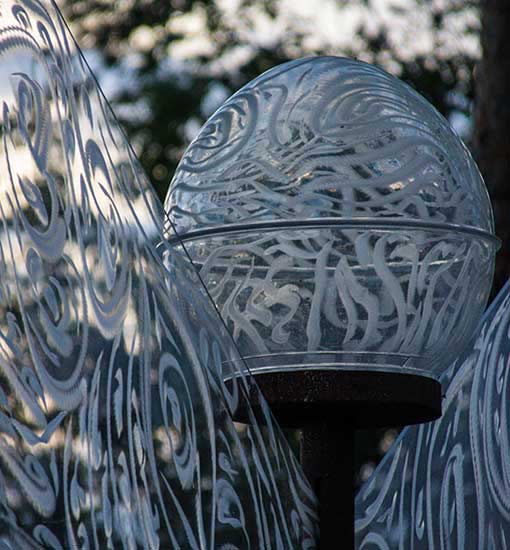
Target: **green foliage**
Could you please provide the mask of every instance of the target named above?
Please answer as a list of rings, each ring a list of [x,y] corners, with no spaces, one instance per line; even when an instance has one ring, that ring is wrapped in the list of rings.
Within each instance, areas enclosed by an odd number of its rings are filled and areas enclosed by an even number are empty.
[[[163,2],[152,0],[122,0],[118,2],[95,0],[61,0],[61,7],[83,49],[92,48],[101,53],[106,67],[127,67],[128,78],[118,78],[116,93],[110,99],[162,201],[177,163],[193,135],[225,98],[267,69],[295,58],[313,55],[336,55],[353,57],[377,64],[406,81],[420,92],[448,118],[456,116],[465,122],[464,138],[469,141],[474,66],[479,56],[479,20],[476,1],[470,0],[446,0],[439,2],[424,0],[351,0],[339,3],[334,0],[287,0],[174,0]],[[395,437],[395,432],[359,432],[356,445],[357,487],[385,452],[385,441]],[[145,106],[143,115],[136,115],[140,101]]]
[[[221,83],[221,100],[270,67],[297,57],[326,54],[351,56],[378,64],[407,81],[422,93],[447,117],[456,112],[468,120],[473,92],[473,68],[478,56],[478,13],[472,0],[447,0],[441,3],[418,0],[401,1],[353,0],[340,3],[324,0],[317,2],[286,2],[282,0],[221,0],[211,1],[173,0],[167,3],[148,0],[123,0],[115,3],[97,0],[61,1],[61,6],[82,47],[97,49],[109,67],[128,66],[130,75],[129,82],[119,78],[119,91],[111,100],[161,198],[165,196],[169,181],[181,155],[193,134],[211,113],[211,90]],[[141,97],[144,101],[146,116],[133,116]]]

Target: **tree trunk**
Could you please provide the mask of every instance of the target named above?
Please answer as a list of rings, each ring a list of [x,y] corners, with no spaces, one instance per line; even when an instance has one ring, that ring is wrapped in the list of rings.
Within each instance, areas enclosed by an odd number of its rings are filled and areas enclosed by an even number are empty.
[[[482,58],[475,75],[476,82],[475,129],[474,149],[476,158],[489,190],[494,208],[496,225],[496,233],[502,240],[502,247],[497,257],[493,293],[499,290],[510,275],[510,0],[480,0],[481,18],[481,36]]]

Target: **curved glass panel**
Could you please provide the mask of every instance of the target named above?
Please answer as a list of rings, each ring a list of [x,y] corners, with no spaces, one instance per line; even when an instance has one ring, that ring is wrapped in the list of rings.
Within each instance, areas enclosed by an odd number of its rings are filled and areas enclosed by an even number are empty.
[[[0,547],[13,549],[46,548],[314,548],[316,525],[315,499],[291,451],[206,296],[192,266],[162,239],[163,211],[56,8],[52,4],[29,0],[0,3],[0,478]]]
[[[350,229],[323,227],[252,230],[210,235],[175,246],[180,250],[185,246],[249,365],[251,371],[318,369],[365,369],[437,376],[447,357],[452,359],[462,350],[478,319],[487,297],[487,273],[492,273],[493,249],[487,241],[473,239],[455,231],[412,228]]]
[[[463,349],[486,306],[491,284],[495,247],[493,220],[487,191],[472,156],[444,118],[424,98],[400,80],[371,65],[346,58],[312,57],[276,66],[240,89],[211,116],[184,154],[173,179],[164,205],[172,224],[167,227],[168,238],[178,246],[182,239],[243,354],[254,359],[253,370],[362,369],[410,372],[436,378]]]
[[[356,218],[364,225],[367,219],[417,220],[477,228],[492,234],[494,226],[489,197],[481,176],[469,152],[444,118],[418,93],[399,79],[372,65],[351,59],[336,57],[311,57],[296,60],[274,67],[248,83],[224,103],[209,119],[182,157],[166,199],[165,206],[179,234],[220,226],[241,225],[256,221],[272,221]]]
[[[510,284],[506,284],[484,317],[476,340],[469,351],[444,373],[442,380],[444,390],[443,415],[438,421],[404,429],[373,475],[362,487],[356,499],[356,526],[357,548],[365,550],[405,549],[426,550],[441,548],[472,550],[508,548],[510,528],[510,436],[508,411],[510,364]]]

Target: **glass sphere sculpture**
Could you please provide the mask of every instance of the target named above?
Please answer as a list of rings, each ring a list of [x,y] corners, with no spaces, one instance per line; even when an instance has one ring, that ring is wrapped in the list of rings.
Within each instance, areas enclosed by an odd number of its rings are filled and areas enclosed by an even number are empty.
[[[435,377],[465,346],[486,305],[493,275],[494,254],[498,246],[488,194],[472,156],[445,119],[421,96],[402,81],[373,66],[345,58],[321,57],[298,60],[273,68],[245,86],[222,105],[208,121],[182,157],[164,204],[169,219],[166,236],[189,253],[252,372],[291,369],[361,369],[406,372]]]

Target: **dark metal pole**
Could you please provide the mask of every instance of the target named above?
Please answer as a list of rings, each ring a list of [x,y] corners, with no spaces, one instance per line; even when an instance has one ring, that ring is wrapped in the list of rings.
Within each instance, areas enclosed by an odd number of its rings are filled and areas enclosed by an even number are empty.
[[[338,420],[334,423],[327,421],[306,425],[302,430],[301,459],[303,469],[319,499],[320,545],[320,550],[354,550],[354,428],[352,420],[346,419]]]
[[[354,548],[354,434],[356,429],[408,425],[432,421],[441,416],[441,385],[434,379],[420,375],[380,371],[299,369],[295,371],[278,371],[253,375],[258,385],[252,387],[253,394],[244,406],[242,400],[236,413],[236,419],[241,422],[249,422],[248,408],[260,403],[260,390],[280,424],[285,427],[302,429],[301,462],[303,469],[319,500],[320,550],[349,550]]]

